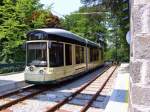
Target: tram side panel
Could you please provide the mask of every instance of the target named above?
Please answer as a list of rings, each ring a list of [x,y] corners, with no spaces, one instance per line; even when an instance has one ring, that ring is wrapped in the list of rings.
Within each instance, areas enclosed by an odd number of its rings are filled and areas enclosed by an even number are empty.
[[[79,50],[79,53],[77,49],[76,51],[76,47],[83,47],[85,49],[83,46],[76,45],[74,44],[70,44],[72,48],[72,52],[70,52],[70,53],[65,51],[65,43],[64,45],[64,66],[60,67],[56,67],[52,68],[52,67],[49,68],[49,72],[48,75],[45,76],[45,80],[43,81],[48,81],[52,80],[61,81],[66,79],[69,78],[75,77],[75,75],[79,75],[78,74],[86,71],[86,65],[85,60],[85,58],[83,63],[78,63],[76,62],[80,60],[76,60],[78,59],[77,54],[81,53],[80,52]],[[67,62],[68,58],[66,58],[66,55],[71,53],[72,54],[72,63],[71,65],[67,65],[66,60]],[[85,50],[83,51],[84,53],[84,58],[86,57]]]
[[[51,81],[49,80],[60,81],[65,80],[65,78],[73,75],[74,71],[74,66],[73,62],[74,64],[73,57],[73,53],[74,55],[73,48],[74,50],[73,45],[74,44],[64,43],[63,41],[63,55],[64,55],[62,60],[65,60],[62,62],[64,62],[62,66],[60,67],[50,67],[49,70],[50,70],[48,75],[45,76],[45,81]],[[71,59],[71,60],[68,64],[68,60]],[[71,50],[66,50],[68,48]],[[69,57],[67,56],[71,56],[71,58]]]
[[[90,55],[90,48],[88,48],[88,52],[86,52],[86,47],[84,47],[84,52],[83,50],[84,54],[84,61],[83,63],[79,63],[78,65],[77,61],[78,57],[76,57],[76,56],[78,52],[76,50],[76,46],[79,46],[77,45],[72,44],[72,65],[68,66],[67,67],[65,63],[64,72],[64,77],[69,77],[67,76],[75,77],[73,76],[80,74],[78,73],[82,73],[88,70],[90,70],[101,65],[102,63],[103,65],[103,59],[101,57],[102,51],[103,50],[99,49],[98,50],[97,60],[92,62],[90,62],[90,56],[93,57],[93,55]],[[82,47],[84,46],[80,46],[78,47]],[[89,59],[86,59],[87,58]]]

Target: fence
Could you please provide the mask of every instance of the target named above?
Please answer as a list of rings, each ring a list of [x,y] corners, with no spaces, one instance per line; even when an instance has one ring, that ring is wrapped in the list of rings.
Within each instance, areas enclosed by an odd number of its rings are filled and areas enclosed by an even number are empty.
[[[23,71],[25,68],[25,63],[13,63],[9,64],[0,64],[0,74],[5,73],[16,72]]]

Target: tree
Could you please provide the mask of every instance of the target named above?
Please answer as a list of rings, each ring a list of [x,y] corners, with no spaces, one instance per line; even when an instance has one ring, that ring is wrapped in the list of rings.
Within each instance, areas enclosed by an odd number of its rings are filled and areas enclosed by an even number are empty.
[[[17,1],[11,0],[3,0],[3,2],[0,2],[1,6],[0,4],[0,40],[1,44],[0,49],[0,62],[7,63],[19,61],[25,61],[25,53],[21,48],[22,44],[25,42],[26,38],[25,33],[32,29],[44,27],[52,27],[57,26],[58,22],[59,24],[59,20],[55,15],[54,17],[48,9],[43,9],[42,7],[43,5],[39,3],[39,0],[15,0]],[[35,17],[35,14],[39,14],[37,15]]]
[[[35,25],[33,26],[37,28],[42,27],[52,28],[55,27],[60,27],[60,21],[58,17],[53,15],[50,11],[44,10],[39,10],[32,13],[32,19],[31,17],[32,23]]]
[[[96,7],[98,9],[97,7],[99,7],[99,8],[98,12],[101,12],[106,14],[104,21],[105,25],[107,29],[106,34],[105,32],[105,37],[107,41],[108,45],[107,49],[105,53],[105,58],[108,59],[116,59],[116,56],[114,55],[118,55],[117,56],[118,61],[128,61],[129,59],[129,45],[127,44],[125,36],[127,31],[129,30],[129,20],[127,21],[123,21],[123,18],[125,15],[122,10],[123,10],[124,7],[127,7],[127,4],[122,4],[124,3],[120,0],[103,0],[103,2],[100,0],[81,0],[81,1],[85,6],[86,7],[91,8]],[[111,44],[111,48],[109,47]],[[106,12],[103,12],[104,11]]]
[[[85,14],[83,13],[87,11],[88,10],[92,11],[91,10],[93,9],[88,9],[85,7],[81,7],[79,11],[72,13],[71,15],[65,16],[65,18],[66,19],[62,20],[62,23],[65,28],[65,29],[70,30],[70,31],[75,33],[83,37],[96,42],[97,40],[97,36],[98,36],[97,34],[101,32],[105,32],[106,29],[105,28],[103,24],[102,25],[102,21],[104,17],[102,15],[92,14],[93,15],[89,14]]]

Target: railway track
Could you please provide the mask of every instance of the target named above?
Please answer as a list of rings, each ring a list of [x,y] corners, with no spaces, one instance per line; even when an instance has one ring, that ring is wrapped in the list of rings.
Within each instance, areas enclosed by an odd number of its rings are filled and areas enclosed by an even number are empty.
[[[42,87],[38,85],[28,85],[30,86],[23,87],[19,89],[15,90],[0,96],[0,111],[9,107],[22,101],[29,98],[33,97],[33,96],[41,93],[49,89],[45,87],[45,88]]]
[[[48,107],[46,111],[47,112],[53,112],[57,111],[58,112],[63,112],[61,111],[65,112],[65,110],[62,110],[59,108],[66,104],[70,102],[69,101],[73,100],[75,97],[81,93],[85,93],[83,92],[86,91],[87,88],[93,84],[94,86],[94,83],[98,83],[96,81],[100,82],[98,90],[96,90],[96,91],[89,101],[87,101],[80,111],[81,112],[86,112],[88,109],[96,99],[102,91],[109,80],[113,74],[117,67],[118,66],[113,66],[107,70],[103,71],[103,73],[97,76],[91,80],[86,84],[76,91],[69,96],[64,99],[60,101],[56,104],[53,106]],[[103,76],[106,75],[108,76],[104,78],[101,78],[103,74]],[[67,110],[66,112],[68,112]]]
[[[23,101],[37,95],[46,91],[52,91],[56,89],[58,89],[66,84],[66,85],[69,83],[65,83],[61,85],[57,85],[53,86],[53,85],[49,87],[44,87],[43,89],[43,86],[35,85],[31,85],[14,91],[0,96],[0,111],[3,110],[4,110],[11,106],[21,102],[22,101]],[[85,84],[79,89],[73,93],[69,96],[64,99],[55,105],[47,109],[46,112],[53,112],[57,110],[58,111],[60,107],[72,100],[72,99],[82,92],[88,88],[88,86],[89,86],[98,80],[99,80],[100,76],[105,73],[109,74],[111,72],[111,75],[110,74],[107,80],[108,81],[111,76],[115,70],[117,68],[115,67],[105,67],[105,68],[101,73],[86,84]],[[97,97],[102,90],[106,84],[107,82],[104,82],[106,83],[102,83],[104,84],[100,86],[102,86],[96,93],[93,97],[92,100],[89,100],[84,107],[81,112],[82,112],[86,111],[93,102]],[[114,70],[112,71],[110,71],[110,69]],[[109,73],[106,72],[108,72],[109,70]]]

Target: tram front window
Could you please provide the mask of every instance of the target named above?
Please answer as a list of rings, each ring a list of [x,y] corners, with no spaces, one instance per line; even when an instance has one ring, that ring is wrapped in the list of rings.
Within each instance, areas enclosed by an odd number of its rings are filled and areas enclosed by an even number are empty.
[[[29,66],[33,65],[39,67],[46,67],[47,65],[47,48],[46,43],[42,42],[39,42],[35,43],[28,43],[27,48],[27,65]]]

